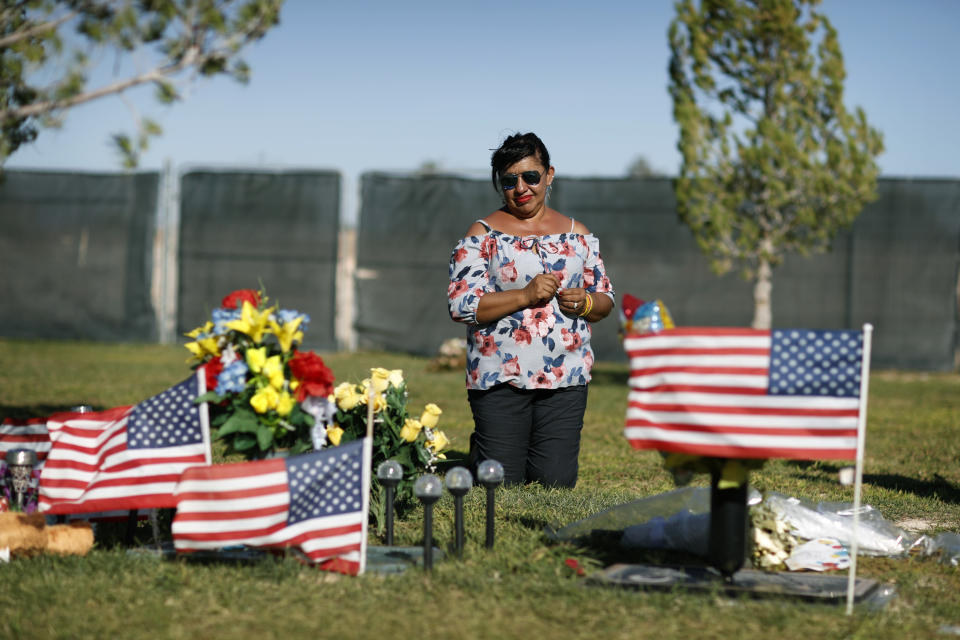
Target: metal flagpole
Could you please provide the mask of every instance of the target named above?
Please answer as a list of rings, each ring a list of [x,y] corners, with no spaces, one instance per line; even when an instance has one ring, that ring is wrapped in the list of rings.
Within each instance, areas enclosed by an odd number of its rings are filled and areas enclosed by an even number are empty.
[[[861,368],[860,408],[858,422],[854,493],[853,512],[852,541],[850,549],[850,563],[848,573],[848,580],[846,606],[846,614],[851,615],[853,611],[854,592],[856,579],[858,547],[858,531],[860,510],[865,439],[871,346],[873,326],[867,322],[863,327],[863,350]]]

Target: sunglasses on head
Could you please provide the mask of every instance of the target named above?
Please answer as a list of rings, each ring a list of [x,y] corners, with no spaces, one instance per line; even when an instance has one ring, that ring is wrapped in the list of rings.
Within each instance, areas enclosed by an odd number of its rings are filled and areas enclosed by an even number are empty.
[[[504,174],[500,176],[500,182],[502,190],[510,190],[517,186],[519,178],[523,179],[524,183],[530,186],[534,186],[538,185],[542,177],[540,171],[531,170],[524,171],[519,174]]]

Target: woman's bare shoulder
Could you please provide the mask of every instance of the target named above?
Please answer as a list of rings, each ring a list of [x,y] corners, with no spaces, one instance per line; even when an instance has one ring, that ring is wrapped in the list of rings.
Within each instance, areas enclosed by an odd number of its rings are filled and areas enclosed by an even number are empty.
[[[575,220],[573,226],[573,232],[579,234],[586,235],[591,234],[589,230],[583,223],[578,220]]]
[[[468,229],[465,234],[465,238],[484,235],[487,233],[488,229],[478,220],[473,223]]]

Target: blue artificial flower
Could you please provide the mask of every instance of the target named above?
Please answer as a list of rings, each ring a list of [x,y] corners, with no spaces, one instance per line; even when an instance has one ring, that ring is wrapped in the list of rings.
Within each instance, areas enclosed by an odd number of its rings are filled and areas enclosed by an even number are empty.
[[[214,324],[213,333],[218,336],[226,334],[228,330],[226,324],[235,320],[241,319],[242,310],[238,309],[231,309],[218,308],[213,310],[212,315],[212,319]]]
[[[302,321],[298,328],[301,331],[306,331],[308,325],[310,321],[310,315],[294,310],[280,310],[276,312],[280,324],[284,325],[293,321],[302,316]]]
[[[216,393],[222,395],[229,392],[242,392],[246,384],[246,376],[248,369],[246,363],[241,360],[235,360],[224,368],[219,375],[217,381]]]

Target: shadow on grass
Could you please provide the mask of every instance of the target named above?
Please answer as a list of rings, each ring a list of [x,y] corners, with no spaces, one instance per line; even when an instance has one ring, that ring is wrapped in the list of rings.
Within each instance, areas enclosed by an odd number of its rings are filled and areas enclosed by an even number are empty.
[[[70,411],[75,405],[42,404],[30,405],[6,405],[0,404],[0,419],[24,420],[32,418],[44,418],[56,413]],[[105,407],[94,406],[92,409],[98,411],[105,409]]]
[[[935,473],[933,480],[922,480],[908,477],[897,474],[865,474],[863,478],[864,483],[887,489],[908,492],[924,498],[937,497],[940,501],[960,504],[960,488],[951,483],[940,475]]]
[[[677,551],[634,548],[628,548],[620,545],[622,531],[595,530],[588,536],[572,541],[584,554],[594,559],[603,566],[607,566],[615,564],[636,564],[670,566],[693,566],[704,567],[708,566],[705,559],[693,554]]]
[[[896,474],[864,474],[863,482],[880,488],[911,493],[919,497],[926,498],[935,497],[943,502],[960,504],[960,488],[949,481],[939,474],[933,473],[933,480],[923,480]],[[811,479],[821,480],[827,477],[835,478],[841,468],[852,466],[852,464],[837,464],[818,461],[791,461],[791,465],[797,467],[801,470],[801,476]]]

